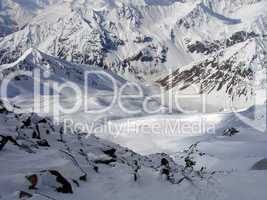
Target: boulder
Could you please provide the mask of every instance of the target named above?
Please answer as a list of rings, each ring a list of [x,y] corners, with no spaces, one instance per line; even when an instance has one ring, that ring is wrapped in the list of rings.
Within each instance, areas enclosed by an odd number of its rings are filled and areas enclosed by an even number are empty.
[[[29,181],[31,185],[29,187],[30,190],[36,190],[37,189],[36,185],[37,186],[39,179],[38,180],[38,175],[34,174],[31,175],[27,176],[26,175],[26,179]]]
[[[33,196],[33,195],[24,191],[20,191],[19,195],[19,199],[23,199],[23,200],[32,198]]]
[[[50,146],[47,140],[43,139],[44,140],[38,140],[37,143],[39,146],[44,147],[50,147]]]
[[[103,153],[111,157],[112,158],[116,159],[117,158],[116,153],[116,149],[114,148],[110,148],[112,149],[104,150]]]
[[[72,186],[68,180],[61,175],[58,171],[54,170],[50,170],[49,172],[54,176],[56,177],[56,181],[60,184],[62,185],[56,188],[56,189],[58,192],[65,193],[73,193],[73,191]]]
[[[54,189],[55,188],[57,192],[62,193],[68,193],[72,194],[73,192],[72,186],[70,182],[58,171],[54,170],[46,170],[37,174],[33,174],[25,177],[27,178],[27,179],[30,183],[29,189],[31,190],[35,190],[40,189],[43,187],[47,187],[48,186]]]
[[[257,162],[253,165],[252,170],[267,170],[267,158],[265,158]]]
[[[229,128],[225,130],[224,131],[223,136],[230,136],[230,137],[235,135],[240,132],[236,129],[234,128]]]

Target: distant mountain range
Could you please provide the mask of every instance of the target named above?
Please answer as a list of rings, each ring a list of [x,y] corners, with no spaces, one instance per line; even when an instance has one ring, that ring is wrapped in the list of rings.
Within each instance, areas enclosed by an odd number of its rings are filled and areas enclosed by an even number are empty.
[[[265,73],[264,61],[266,53],[267,2],[263,0],[209,0],[205,1],[187,0],[167,0],[163,1],[153,0],[66,0],[45,0],[31,1],[1,0],[0,6],[0,65],[14,62],[18,59],[30,48],[35,48],[47,54],[73,63],[91,65],[110,70],[128,80],[157,83],[162,84],[166,89],[175,88],[184,90],[193,85],[199,87],[199,93],[216,94],[219,90],[222,94],[234,99],[242,96],[246,99],[255,93],[255,88],[247,85],[255,81],[265,85],[265,76],[255,77],[255,74],[261,74]]]

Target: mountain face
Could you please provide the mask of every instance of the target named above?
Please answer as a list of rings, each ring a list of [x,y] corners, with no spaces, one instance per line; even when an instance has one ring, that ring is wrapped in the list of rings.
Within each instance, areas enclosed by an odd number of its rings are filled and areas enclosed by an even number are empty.
[[[0,46],[0,64],[6,64],[16,61],[28,49],[33,47],[45,53],[76,64],[94,65],[104,69],[108,69],[129,80],[135,80],[147,82],[158,82],[168,89],[176,87],[180,90],[184,90],[193,83],[200,87],[200,93],[215,93],[219,90],[228,95],[244,96],[253,93],[254,89],[247,86],[240,86],[241,83],[254,81],[256,73],[264,73],[264,60],[266,53],[265,43],[267,18],[266,13],[266,0],[236,0],[232,1],[220,0],[209,1],[181,0],[167,0],[163,1],[151,0],[99,0],[95,1],[89,0],[48,0],[32,1],[26,4],[22,1],[4,0],[0,4],[1,29]],[[21,15],[25,20],[21,22]],[[263,83],[265,80],[256,80]],[[169,78],[174,76],[174,80]]]
[[[8,0],[4,0],[0,2],[0,37],[11,33],[19,30],[28,23],[39,13],[44,9],[55,3],[59,2],[59,0]]]

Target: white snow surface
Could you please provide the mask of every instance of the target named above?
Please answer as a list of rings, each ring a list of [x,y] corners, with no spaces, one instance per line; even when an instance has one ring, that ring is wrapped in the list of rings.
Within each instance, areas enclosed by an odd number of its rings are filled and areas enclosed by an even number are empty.
[[[19,51],[18,55],[0,65],[0,81],[11,72],[24,69],[31,71],[38,69],[42,72],[51,72],[49,78],[40,78],[41,86],[48,83],[64,83],[71,81],[82,89],[82,95],[89,94],[83,101],[87,107],[81,107],[76,113],[52,115],[59,102],[51,101],[56,95],[60,97],[62,105],[68,107],[77,102],[72,91],[55,91],[51,94],[40,93],[38,97],[42,105],[38,113],[31,113],[34,103],[33,79],[23,77],[12,81],[8,89],[8,97],[17,108],[8,113],[0,103],[0,139],[11,136],[17,143],[9,141],[0,151],[0,200],[28,199],[33,200],[73,200],[104,200],[108,199],[125,200],[159,200],[163,199],[178,200],[266,200],[267,170],[251,170],[255,163],[267,158],[266,83],[265,69],[254,56],[264,56],[264,40],[255,38],[240,42],[217,52],[206,55],[202,53],[189,53],[185,46],[185,42],[189,37],[191,44],[195,41],[217,41],[243,30],[253,31],[258,34],[266,34],[266,1],[244,0],[209,0],[204,2],[192,0],[40,0],[0,0],[0,26],[4,36],[0,38],[0,50],[5,50],[12,55]],[[233,112],[229,107],[223,106],[226,94],[224,90],[209,93],[208,113],[181,114],[179,109],[168,112],[169,107],[153,98],[152,108],[161,108],[159,113],[147,114],[142,108],[145,98],[159,92],[158,88],[150,83],[173,72],[179,66],[181,70],[190,70],[194,65],[221,53],[220,63],[234,57],[240,63],[244,63],[242,70],[252,68],[256,75],[256,80],[260,83],[256,91],[257,104],[249,108],[243,98],[235,101],[237,111]],[[168,46],[167,62],[159,66],[159,74],[153,75],[144,73],[150,85],[140,84],[144,91],[144,97],[130,98],[123,102],[128,109],[135,110],[140,109],[140,114],[130,114],[123,111],[117,102],[105,113],[96,112],[112,103],[115,89],[108,78],[101,74],[104,70],[94,65],[78,64],[69,52],[85,50],[92,57],[97,53],[107,33],[113,33],[107,38],[114,42],[118,38],[125,41],[125,45],[109,51],[105,61],[110,64],[133,56],[141,50],[149,56],[159,57],[161,51]],[[56,191],[59,182],[50,173],[51,169],[59,172],[72,186],[73,194],[64,194]],[[123,73],[109,68],[105,72],[114,79],[118,87],[135,78],[130,72]],[[160,162],[161,158],[166,158],[170,164],[173,182],[167,181],[160,174]],[[87,125],[85,130],[73,132],[65,129],[62,137],[62,121],[71,119],[75,123]],[[154,65],[133,60],[133,65],[142,73]],[[184,100],[182,103],[186,108],[199,111],[201,106],[199,102]],[[39,178],[36,190],[29,188],[30,184],[26,177],[34,174]],[[136,38],[144,35],[153,37],[153,42],[148,44],[135,42]],[[197,161],[192,171],[186,168],[185,158],[190,154],[192,160]],[[101,73],[91,75],[85,89],[83,73],[87,72],[97,71]],[[133,176],[135,159],[141,167],[138,173],[138,179],[135,183]],[[70,48],[64,60],[56,54],[65,48]],[[239,132],[231,136],[225,136],[225,130],[235,128]],[[136,94],[136,88],[131,87],[127,90],[127,94]],[[45,147],[38,144],[43,138],[50,144]],[[179,24],[180,20],[191,25],[189,29]],[[23,128],[26,118],[31,120],[30,125]],[[33,137],[38,127],[40,138]],[[22,197],[22,191],[28,193],[29,197]],[[86,174],[86,182],[79,179]],[[18,114],[19,106],[25,110]],[[115,149],[115,153],[104,153]],[[108,22],[115,22],[115,30],[113,24]],[[92,40],[94,45],[88,45]],[[6,97],[1,96],[1,102]]]
[[[139,116],[135,116],[124,113],[115,106],[111,111],[98,115],[85,113],[82,109],[71,115],[61,115],[61,120],[70,118],[77,122],[92,123],[98,120],[100,129],[92,129],[87,133],[95,135],[71,134],[66,131],[63,138],[65,143],[60,142],[60,125],[53,125],[52,121],[39,125],[41,138],[47,140],[51,147],[42,147],[36,146],[38,139],[33,139],[31,135],[36,124],[44,117],[28,114],[17,115],[13,113],[0,113],[0,135],[14,137],[21,146],[8,143],[0,152],[0,197],[5,200],[18,199],[22,191],[26,192],[32,195],[31,199],[41,200],[50,198],[57,199],[75,199],[84,200],[90,198],[98,200],[109,199],[160,199],[168,197],[168,199],[198,199],[205,200],[224,199],[245,199],[249,200],[253,198],[264,200],[267,194],[265,187],[267,183],[266,171],[251,170],[252,166],[257,162],[267,157],[267,132],[262,132],[254,129],[266,124],[266,120],[261,114],[254,119],[254,128],[247,125],[239,116],[252,117],[254,113],[266,113],[266,104],[236,113],[228,112],[204,114],[192,114],[184,115],[179,113],[150,115],[143,113]],[[72,64],[47,55],[35,49],[31,49],[17,61],[11,64],[2,66],[4,74],[13,69],[20,69],[26,66],[43,70],[49,69],[53,71],[50,81],[56,82],[69,80],[82,84],[83,80],[76,76],[77,69],[83,71],[87,66]],[[109,87],[110,83],[104,76],[91,77],[97,84],[89,83],[90,97],[88,101],[90,109],[96,109],[111,101],[109,96],[113,88]],[[28,107],[32,106],[29,80],[21,79],[14,82],[17,93],[13,99],[15,105]],[[173,184],[162,178],[159,174],[159,162],[162,157],[170,159],[172,169],[176,169],[173,173],[177,180],[181,179],[185,173],[189,180],[185,180],[178,184]],[[64,194],[54,191],[59,185],[47,170],[57,170],[72,184],[73,194]],[[183,172],[185,164],[184,159],[188,152],[187,150],[193,143],[198,145],[189,151],[196,164],[193,172]],[[116,148],[116,161],[111,164],[93,164],[100,160],[108,160],[112,158],[102,152],[112,148]],[[30,183],[25,177],[34,174],[38,174],[38,190],[29,189]],[[137,159],[141,167],[137,183],[133,179],[133,161]],[[32,128],[22,128],[19,132],[15,129],[20,127],[22,121],[31,116]],[[225,129],[235,127],[239,132],[231,137],[223,135]],[[66,106],[73,99],[71,94],[65,92],[59,95],[64,96],[64,102]],[[201,121],[205,122],[206,129],[199,125],[193,130],[180,127],[197,124]],[[140,106],[136,99],[131,99],[127,102],[129,107],[134,108]],[[109,74],[117,79],[119,85],[126,81],[111,73]],[[86,182],[78,180],[85,172],[88,178]],[[204,174],[199,178],[198,171],[205,166]],[[93,170],[93,166],[98,166],[98,174]],[[72,180],[78,181],[79,187],[75,184]],[[49,124],[55,127],[53,131]],[[113,127],[110,130],[104,127]],[[67,72],[72,72],[70,77]],[[17,138],[19,133],[22,138]],[[12,88],[10,93],[14,95]],[[50,134],[46,135],[49,129]]]

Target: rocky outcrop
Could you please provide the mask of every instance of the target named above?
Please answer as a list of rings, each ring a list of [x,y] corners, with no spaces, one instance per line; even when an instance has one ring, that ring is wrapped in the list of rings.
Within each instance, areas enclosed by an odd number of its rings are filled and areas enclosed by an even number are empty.
[[[263,159],[257,162],[253,165],[252,170],[267,170],[267,159],[265,159],[267,158]]]

